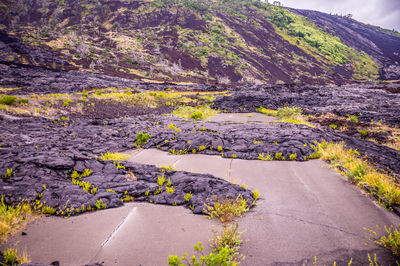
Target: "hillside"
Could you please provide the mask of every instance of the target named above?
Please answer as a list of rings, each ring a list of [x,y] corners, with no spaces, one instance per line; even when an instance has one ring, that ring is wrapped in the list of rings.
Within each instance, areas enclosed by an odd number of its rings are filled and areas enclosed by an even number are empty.
[[[27,73],[33,68],[42,67],[55,71],[70,70],[103,74],[110,76],[143,81],[213,83],[248,83],[252,84],[273,83],[341,84],[349,82],[379,79],[379,66],[383,67],[380,78],[393,79],[398,77],[389,73],[399,60],[395,50],[400,38],[389,35],[370,28],[370,36],[355,37],[351,40],[344,38],[342,28],[326,32],[322,30],[323,23],[316,19],[315,24],[298,14],[309,16],[303,11],[290,10],[257,1],[238,0],[226,1],[163,0],[145,1],[121,0],[61,0],[57,1],[39,0],[7,0],[0,3],[0,64],[13,67],[13,72],[3,70],[4,74],[0,84],[8,86],[10,78],[16,75],[15,70],[24,67],[20,72]],[[375,45],[371,41],[375,35],[384,40],[388,39],[387,45],[372,49]],[[366,40],[362,46],[355,45],[358,39]]]
[[[394,35],[389,35],[382,29],[361,23],[349,18],[331,15],[316,11],[289,9],[293,12],[306,17],[310,20],[329,33],[339,37],[343,42],[345,44],[359,51],[363,51],[370,55],[381,67],[380,74],[383,79],[400,79],[400,38],[398,34],[391,32]]]

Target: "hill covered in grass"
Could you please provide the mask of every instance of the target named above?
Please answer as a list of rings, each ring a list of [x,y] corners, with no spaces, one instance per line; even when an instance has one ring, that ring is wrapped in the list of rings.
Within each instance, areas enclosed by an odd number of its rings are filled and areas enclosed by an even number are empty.
[[[366,81],[380,78],[397,78],[393,75],[383,75],[381,70],[399,62],[395,57],[389,62],[383,60],[387,55],[377,58],[368,46],[357,47],[343,37],[339,30],[327,31],[322,24],[302,13],[258,1],[246,0],[213,1],[201,0],[150,0],[146,1],[126,0],[29,0],[7,0],[0,2],[0,64],[8,66],[29,67],[41,67],[58,71],[71,70],[104,74],[109,76],[165,82],[220,83],[224,84],[239,83],[283,83],[340,84],[356,81]],[[386,34],[370,27],[372,31],[389,40],[400,41],[398,37]]]

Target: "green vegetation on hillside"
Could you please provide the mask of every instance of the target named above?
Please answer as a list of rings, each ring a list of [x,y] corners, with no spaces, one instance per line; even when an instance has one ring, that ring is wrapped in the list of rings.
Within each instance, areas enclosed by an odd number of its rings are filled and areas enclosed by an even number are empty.
[[[285,34],[297,38],[296,43],[300,45],[300,40],[304,40],[309,45],[317,49],[321,53],[333,59],[337,63],[341,65],[351,63],[354,68],[354,73],[353,77],[357,79],[361,79],[365,78],[374,79],[378,78],[378,73],[379,67],[372,59],[370,56],[363,52],[358,52],[342,43],[338,37],[328,34],[304,17],[297,15],[283,8],[270,5],[270,20]]]

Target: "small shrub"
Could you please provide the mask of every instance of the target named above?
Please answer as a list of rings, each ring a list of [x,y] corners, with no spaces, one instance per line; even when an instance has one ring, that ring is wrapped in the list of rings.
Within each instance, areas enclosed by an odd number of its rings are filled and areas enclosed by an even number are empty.
[[[29,99],[25,98],[20,98],[18,102],[20,103],[18,104],[28,104],[29,103]]]
[[[289,118],[293,118],[301,115],[302,113],[302,109],[299,107],[285,107],[281,108],[278,108],[277,111],[277,117],[282,118],[280,119]]]
[[[13,175],[13,170],[12,168],[8,168],[7,170],[6,168],[6,173],[1,177],[4,179],[8,179],[12,177]]]
[[[235,199],[231,199],[227,197],[221,200],[218,200],[212,205],[205,204],[204,213],[210,216],[211,219],[218,219],[224,223],[228,223],[234,220],[234,217],[241,217],[242,214],[250,210],[246,200],[240,195]]]
[[[98,209],[106,209],[107,207],[107,205],[101,200],[97,200],[95,204],[95,207]]]
[[[181,107],[173,111],[172,114],[175,116],[188,119],[206,119],[215,115],[219,112],[218,111],[211,109],[209,105],[201,105],[196,107],[188,106]]]
[[[290,154],[289,158],[290,160],[295,161],[297,158],[297,154]]]
[[[366,137],[368,134],[368,130],[366,129],[364,130],[358,130],[358,131],[362,137]]]
[[[193,112],[190,116],[191,119],[204,119],[204,115],[200,110],[196,110],[198,111]]]
[[[198,150],[199,152],[205,150],[206,148],[207,147],[203,145],[198,147],[200,148]]]
[[[150,134],[142,132],[139,132],[136,136],[136,138],[135,143],[134,143],[136,147],[141,147],[147,143],[148,141],[152,136]]]
[[[174,189],[172,186],[167,186],[166,188],[166,192],[170,194],[173,193],[174,193],[175,190]]]
[[[0,104],[8,105],[12,105],[16,102],[17,98],[17,97],[9,95],[0,95]]]
[[[338,127],[336,124],[330,124],[329,127],[335,129]]]
[[[220,153],[223,149],[222,146],[218,146],[217,149]]]

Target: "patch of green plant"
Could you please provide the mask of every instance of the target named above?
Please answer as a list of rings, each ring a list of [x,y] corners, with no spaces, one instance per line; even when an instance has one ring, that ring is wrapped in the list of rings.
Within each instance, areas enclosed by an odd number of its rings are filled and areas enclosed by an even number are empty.
[[[169,194],[174,193],[175,190],[174,189],[172,186],[166,186],[166,192]]]
[[[367,137],[368,133],[368,130],[366,129],[364,130],[358,130],[358,131],[362,137]]]
[[[184,196],[184,199],[188,202],[189,202],[193,195],[190,191],[188,194],[187,192]]]
[[[177,132],[181,132],[183,131],[174,124],[169,124],[167,128],[172,129]]]
[[[21,98],[18,100],[19,104],[28,104],[29,103],[29,99],[25,98]]]
[[[199,145],[198,151],[200,152],[204,150],[206,150],[206,146],[202,145],[200,147]]]
[[[152,136],[150,134],[143,132],[139,132],[136,136],[136,141],[135,139],[134,145],[137,147],[143,147],[143,145],[145,145]]]
[[[172,112],[172,115],[183,118],[188,119],[196,119],[198,120],[210,118],[218,113],[218,111],[211,109],[209,105],[201,105],[194,107],[190,106],[186,106],[180,107]]]
[[[295,161],[297,158],[297,154],[290,154],[289,158],[290,160]]]
[[[222,146],[218,146],[217,149],[220,153],[223,149]]]
[[[163,186],[166,179],[165,179],[164,175],[162,176],[158,176],[157,179],[157,183],[159,186]]]
[[[49,214],[52,215],[56,213],[56,210],[55,209],[51,207],[46,205],[45,207],[44,205],[41,209],[41,213],[45,214]]]
[[[69,99],[65,99],[63,102],[63,106],[66,107],[68,107],[72,102],[73,104],[73,100]]]
[[[259,198],[260,194],[258,190],[254,190],[253,193],[253,198],[255,202],[258,198]]]
[[[101,209],[106,209],[107,207],[107,205],[101,200],[97,200],[95,204],[95,206],[98,210]]]
[[[4,179],[8,179],[12,177],[13,175],[13,170],[12,168],[8,168],[7,167],[6,172],[2,177]]]
[[[275,155],[275,159],[278,160],[283,160],[284,156],[283,158],[282,153],[276,153]]]
[[[267,161],[271,161],[273,160],[273,156],[272,158],[271,154],[267,153],[266,156],[264,153],[260,153],[258,156],[258,160]]]
[[[104,154],[101,154],[100,159],[105,160],[122,161],[123,161],[127,160],[130,156],[127,154],[120,153],[116,152],[114,153],[108,152]]]
[[[232,199],[227,197],[223,199],[214,201],[214,204],[205,204],[204,213],[210,216],[210,219],[217,219],[224,223],[228,223],[234,220],[235,217],[241,217],[243,213],[249,211],[249,207],[246,200],[243,199],[242,195],[239,195],[236,199]]]
[[[1,261],[1,265],[5,265],[3,266],[10,265],[19,265],[30,262],[29,261],[24,253],[21,257],[18,255],[18,251],[17,249],[13,249],[7,248],[3,253],[3,257],[4,259],[2,263]]]
[[[347,114],[348,119],[349,119],[354,122],[358,122],[359,120],[358,121],[358,116],[354,115]]]
[[[277,112],[276,110],[268,109],[265,108],[261,106],[257,109],[256,110],[256,111],[266,115],[269,116],[277,116]]]
[[[3,94],[1,95],[0,96],[0,104],[8,105],[12,105],[16,102],[17,98],[16,96],[9,95]]]
[[[254,138],[253,143],[254,144],[262,144],[263,143],[262,140],[255,140]]]
[[[177,171],[177,169],[171,165],[163,165],[159,167],[160,171],[163,172],[167,171],[168,170],[172,170]]]
[[[335,129],[338,127],[336,124],[330,124],[329,127]]]
[[[118,170],[122,170],[120,169],[125,170],[126,169],[124,165],[123,165],[118,162],[115,162],[114,160],[113,164],[117,167]]]

